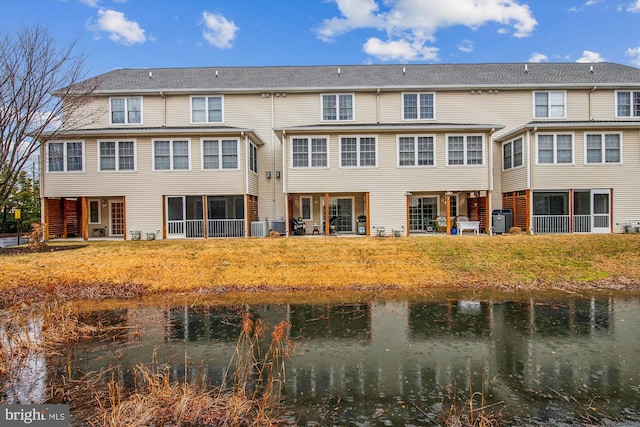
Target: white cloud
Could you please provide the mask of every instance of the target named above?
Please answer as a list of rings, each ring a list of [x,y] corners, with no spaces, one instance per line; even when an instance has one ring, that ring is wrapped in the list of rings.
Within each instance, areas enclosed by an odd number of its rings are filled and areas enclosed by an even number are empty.
[[[549,60],[548,59],[547,55],[541,54],[543,53],[534,52],[529,59],[528,62],[538,63],[542,62],[546,62]]]
[[[88,6],[96,8],[98,7],[100,0],[80,0],[81,2],[82,3]]]
[[[628,12],[635,13],[640,13],[640,0],[636,0],[635,3],[631,4],[627,9]]]
[[[631,63],[635,66],[640,67],[640,45],[639,47],[633,48],[628,48],[625,54],[630,57],[631,57]]]
[[[458,50],[463,51],[461,52],[469,53],[473,52],[474,48],[474,44],[472,40],[466,39],[463,42],[457,45]]]
[[[399,60],[400,61],[410,61],[421,60],[432,61],[437,59],[438,48],[423,46],[419,44],[411,44],[405,40],[399,40],[383,41],[377,38],[372,37],[364,44],[363,49],[366,53],[385,61]]]
[[[211,13],[204,11],[202,15],[207,29],[203,32],[203,36],[208,43],[213,46],[222,49],[227,48],[231,48],[237,32],[239,29],[234,22],[226,19],[223,15],[219,14]]]
[[[599,53],[586,50],[583,53],[582,57],[577,60],[576,62],[581,63],[588,63],[605,62],[605,60]]]
[[[128,20],[122,12],[108,9],[100,9],[98,12],[98,18],[95,25],[89,22],[87,26],[90,30],[97,32],[106,32],[111,40],[117,43],[129,46],[138,43],[143,43],[148,39],[145,35],[145,31],[139,26],[137,22]]]
[[[586,7],[589,7],[602,2],[605,0],[588,0],[585,4]]]
[[[325,19],[317,32],[318,38],[327,42],[333,41],[336,37],[356,29],[373,29],[385,32],[387,36],[387,41],[383,41],[378,38],[369,38],[364,50],[384,52],[386,58],[388,50],[412,51],[417,57],[432,56],[436,48],[427,46],[428,42],[433,43],[438,30],[460,25],[476,29],[488,23],[500,24],[499,33],[503,34],[507,32],[518,38],[529,36],[536,26],[537,22],[528,6],[518,3],[518,0],[457,0],[452,8],[452,2],[415,0],[332,0],[337,4],[342,16]],[[386,6],[387,10],[381,11],[380,5]]]

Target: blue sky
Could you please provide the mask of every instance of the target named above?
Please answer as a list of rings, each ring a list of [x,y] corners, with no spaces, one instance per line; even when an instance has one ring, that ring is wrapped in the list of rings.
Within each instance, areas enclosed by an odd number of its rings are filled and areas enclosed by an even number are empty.
[[[79,51],[85,54],[87,75],[95,75],[118,68],[291,65],[410,63],[563,62],[613,62],[640,67],[640,0],[257,0],[0,0],[0,26],[4,32],[39,24],[47,29],[62,48],[77,39]]]

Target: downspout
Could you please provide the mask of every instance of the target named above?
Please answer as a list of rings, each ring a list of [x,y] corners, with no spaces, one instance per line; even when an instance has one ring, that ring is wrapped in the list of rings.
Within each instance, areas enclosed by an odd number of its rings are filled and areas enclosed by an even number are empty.
[[[246,135],[244,131],[241,131],[241,136],[244,140],[245,164],[244,170],[245,168],[245,194],[248,195],[249,193],[249,173],[250,165],[249,161],[250,157],[248,136]]]
[[[528,155],[527,164],[527,188],[529,191],[528,196],[531,200],[532,196],[532,186],[531,182],[532,178],[532,164],[534,156],[535,155],[532,150],[532,138],[537,131],[537,127],[535,127],[527,132],[527,151]],[[533,226],[533,212],[532,203],[528,203],[529,208],[527,214],[529,219],[530,229],[528,230],[531,235],[535,234],[534,233]]]
[[[287,178],[286,170],[287,172],[286,149],[286,132],[284,129],[282,132],[282,163],[283,165],[281,174],[283,182],[283,192],[285,203],[284,209],[285,227],[285,236],[289,238],[289,220],[290,222],[289,213],[289,208],[288,204],[289,202],[288,195]]]
[[[271,125],[272,129],[271,136],[272,160],[272,214],[272,220],[275,220],[276,216],[276,189],[275,166],[276,162],[275,155],[275,115],[275,108],[274,93],[270,93],[271,103]]]
[[[497,129],[493,128],[489,131],[488,156],[488,177],[489,181],[488,184],[486,216],[487,216],[487,226],[488,234],[492,235],[493,226],[492,221],[492,216],[490,215],[492,208],[492,202],[493,182],[494,184],[493,175],[493,171],[494,167],[493,162],[493,148],[494,144],[493,135]]]

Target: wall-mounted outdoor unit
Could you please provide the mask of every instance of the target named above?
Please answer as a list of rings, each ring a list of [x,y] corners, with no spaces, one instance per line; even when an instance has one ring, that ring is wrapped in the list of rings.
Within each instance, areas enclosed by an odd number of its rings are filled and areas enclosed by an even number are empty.
[[[254,221],[256,222],[251,222],[251,237],[264,237],[268,236],[269,232],[269,230],[268,221]]]

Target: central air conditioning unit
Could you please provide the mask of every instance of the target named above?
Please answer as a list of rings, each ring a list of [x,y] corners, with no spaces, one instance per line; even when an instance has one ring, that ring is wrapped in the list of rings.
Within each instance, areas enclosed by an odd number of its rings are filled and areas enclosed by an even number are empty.
[[[267,221],[254,221],[256,222],[251,222],[250,226],[251,228],[251,237],[264,237],[268,236],[269,232],[269,228],[268,223]]]

